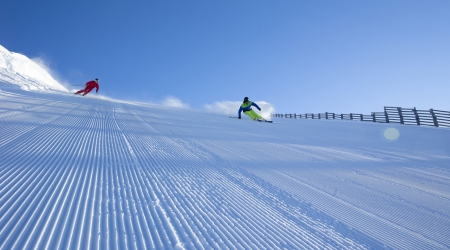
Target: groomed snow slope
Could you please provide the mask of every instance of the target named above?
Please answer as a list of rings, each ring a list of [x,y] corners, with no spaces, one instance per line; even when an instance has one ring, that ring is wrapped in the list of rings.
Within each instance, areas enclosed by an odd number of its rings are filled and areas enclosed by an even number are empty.
[[[275,119],[274,124],[253,122],[245,117],[241,120],[190,110],[169,108],[104,99],[91,94],[85,97],[63,94],[29,92],[3,88],[0,92],[0,249],[381,249],[450,249],[450,129],[340,121]],[[395,140],[387,140],[384,135],[387,128],[396,128],[400,136]]]

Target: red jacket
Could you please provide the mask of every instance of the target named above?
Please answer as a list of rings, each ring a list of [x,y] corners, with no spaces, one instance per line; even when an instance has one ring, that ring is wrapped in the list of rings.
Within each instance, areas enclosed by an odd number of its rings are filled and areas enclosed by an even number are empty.
[[[85,86],[90,89],[96,88],[96,92],[98,92],[99,88],[99,84],[95,81],[94,80],[92,81],[87,82]]]

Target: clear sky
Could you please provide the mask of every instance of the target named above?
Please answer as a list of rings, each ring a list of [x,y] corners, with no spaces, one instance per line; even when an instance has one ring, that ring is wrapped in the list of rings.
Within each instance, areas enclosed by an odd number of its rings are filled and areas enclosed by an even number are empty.
[[[76,85],[99,77],[102,94],[115,98],[157,103],[172,95],[196,110],[215,102],[240,101],[247,95],[251,100],[271,103],[279,113],[331,112],[368,114],[372,111],[382,111],[383,106],[398,106],[450,110],[450,1],[381,0],[305,1],[300,0],[272,1],[261,0],[199,1],[157,1],[151,0],[121,1],[117,0],[39,1],[16,1],[3,2],[0,7],[0,44],[10,51],[21,53],[31,58],[40,58],[48,64],[58,80]]]

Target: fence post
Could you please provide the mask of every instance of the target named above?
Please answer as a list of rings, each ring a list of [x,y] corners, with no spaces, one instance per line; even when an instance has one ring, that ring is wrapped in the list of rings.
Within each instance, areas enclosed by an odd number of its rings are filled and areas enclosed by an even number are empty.
[[[360,121],[363,121],[363,116],[364,115],[360,114]]]
[[[332,116],[334,120],[335,118],[335,113],[332,113]]]
[[[434,124],[436,127],[439,127],[436,115],[435,114],[433,109],[430,109],[430,112],[432,116]]]
[[[340,119],[343,120],[343,114],[340,114]]]
[[[415,107],[414,106],[413,110],[415,117],[417,125],[420,126],[420,118],[417,111]]]
[[[404,124],[404,119],[402,113],[402,108],[400,107],[398,107],[397,110],[398,113],[400,118],[400,123],[403,124]]]
[[[350,113],[350,120],[353,120],[353,113]]]
[[[374,112],[372,112],[372,121],[375,122],[376,122],[376,117]]]
[[[384,107],[384,111],[386,123],[389,123],[389,118],[388,114],[386,110],[386,107]]]

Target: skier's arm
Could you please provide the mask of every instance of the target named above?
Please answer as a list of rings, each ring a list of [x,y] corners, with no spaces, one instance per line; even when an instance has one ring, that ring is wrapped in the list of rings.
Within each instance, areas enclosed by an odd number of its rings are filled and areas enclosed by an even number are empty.
[[[261,108],[255,103],[253,101],[251,105],[256,107],[260,112],[261,110]]]
[[[242,108],[241,106],[238,112],[238,116],[239,120],[241,117],[241,113],[243,109]]]

